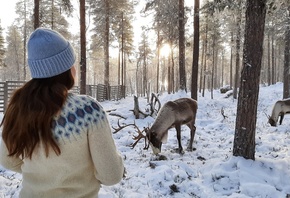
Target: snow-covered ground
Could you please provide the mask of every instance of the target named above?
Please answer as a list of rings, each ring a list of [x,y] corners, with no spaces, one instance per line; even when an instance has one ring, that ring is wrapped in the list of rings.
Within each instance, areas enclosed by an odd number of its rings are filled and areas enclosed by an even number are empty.
[[[135,141],[131,138],[138,133],[131,127],[127,127],[113,135],[117,146],[123,156],[127,172],[126,176],[119,184],[112,186],[102,186],[100,193],[100,198],[155,198],[168,197],[187,198],[191,197],[210,198],[224,197],[241,198],[251,197],[266,198],[290,198],[290,115],[286,115],[282,124],[277,127],[271,127],[267,122],[266,114],[270,114],[274,103],[282,97],[283,83],[265,87],[260,87],[256,134],[256,161],[248,160],[241,157],[233,157],[232,153],[235,125],[237,101],[231,97],[227,98],[217,90],[214,93],[214,99],[210,99],[210,93],[206,91],[206,97],[198,97],[198,110],[196,124],[196,132],[194,144],[196,151],[190,152],[185,151],[184,156],[171,151],[178,146],[175,129],[170,129],[167,143],[162,145],[162,155],[166,157],[164,161],[153,155],[151,148],[143,151],[144,143],[143,139],[133,149],[129,146]],[[109,115],[112,126],[117,127],[118,118],[121,124],[128,123],[134,123],[133,107],[134,103],[133,97],[128,97],[119,101],[106,101],[101,103],[105,109],[111,113],[121,115],[127,119],[122,119],[114,115]],[[0,197],[16,197],[21,187],[21,175],[9,171],[0,166]],[[159,97],[161,103],[181,97],[189,97],[191,93],[179,92],[175,94],[164,94]],[[140,129],[149,125],[155,120],[151,117],[135,120]],[[185,149],[189,136],[189,128],[182,126],[182,144]],[[144,110],[148,107],[146,98],[139,98],[140,109]],[[225,119],[220,112],[224,110]]]

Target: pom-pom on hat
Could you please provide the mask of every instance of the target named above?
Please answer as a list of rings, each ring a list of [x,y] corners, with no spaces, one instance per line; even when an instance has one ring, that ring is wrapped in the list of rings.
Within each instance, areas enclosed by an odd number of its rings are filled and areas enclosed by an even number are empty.
[[[47,78],[55,76],[60,74],[70,69],[74,65],[76,58],[74,51],[71,45],[62,35],[55,31],[49,29],[43,28],[38,28],[31,34],[27,44],[28,56],[28,63],[30,70],[32,78]]]

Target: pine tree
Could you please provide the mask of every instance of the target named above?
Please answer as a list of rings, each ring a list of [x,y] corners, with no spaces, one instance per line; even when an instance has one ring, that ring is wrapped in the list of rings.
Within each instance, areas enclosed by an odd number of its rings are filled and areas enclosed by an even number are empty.
[[[118,5],[114,11],[114,13],[115,17],[112,17],[112,30],[118,41],[119,45],[120,57],[119,66],[119,73],[120,79],[118,79],[118,81],[121,85],[126,86],[126,57],[130,55],[132,55],[133,47],[134,49],[133,42],[133,36],[134,36],[132,24],[134,10],[133,5],[131,2],[130,4],[128,0],[120,0],[122,1],[118,1]]]
[[[153,11],[154,15],[153,29],[155,29],[157,34],[158,39],[157,43],[158,48],[161,48],[163,44],[169,44],[171,49],[170,60],[167,66],[171,68],[167,71],[162,71],[168,73],[168,81],[173,85],[169,85],[168,90],[170,92],[176,89],[180,88],[184,90],[186,89],[185,61],[184,53],[184,44],[185,40],[184,33],[185,31],[184,26],[179,29],[179,21],[180,25],[184,25],[187,20],[186,13],[187,15],[187,10],[184,6],[183,1],[181,1],[181,12],[179,12],[179,1],[150,0],[146,5],[145,9],[145,13],[150,13],[148,12]],[[179,75],[175,75],[175,66],[173,49],[179,46],[179,30],[181,30],[181,38],[180,45],[183,49],[180,49],[181,54],[180,59],[180,66]],[[175,87],[176,76],[179,76],[179,85]],[[157,73],[159,73],[159,67],[158,67]],[[161,76],[166,75],[161,73]],[[158,51],[161,49],[157,49],[157,53]],[[179,18],[179,13],[181,15]],[[181,21],[178,20],[181,19]]]
[[[133,48],[133,28],[131,24],[132,19],[133,9],[132,2],[128,0],[112,1],[114,0],[98,0],[96,1],[91,1],[90,5],[92,9],[93,21],[94,21],[93,36],[94,44],[97,48],[101,47],[104,52],[104,84],[109,85],[110,78],[109,57],[109,48],[112,44],[112,41],[119,41],[120,51],[122,51],[123,68],[125,67],[125,55],[131,55]],[[125,70],[124,68],[122,74],[123,84],[125,80]]]
[[[7,67],[5,70],[5,75],[8,81],[9,80],[23,80],[23,70],[22,70],[24,66],[23,59],[24,53],[23,47],[22,36],[17,27],[12,25],[13,26],[8,27],[8,31],[6,39],[7,43],[7,48],[6,57],[5,62],[6,60]]]
[[[197,100],[198,96],[197,94],[198,86],[198,72],[199,54],[199,14],[200,0],[195,0],[194,9],[194,29],[193,54],[192,70],[191,89],[191,98]]]
[[[259,91],[259,81],[261,70],[263,50],[263,44],[266,9],[266,0],[247,0],[245,35],[245,39],[243,53],[243,66],[241,74],[239,97],[238,98],[237,112],[235,132],[233,151],[233,156],[241,156],[247,159],[255,160],[255,134],[257,115],[257,107]]]
[[[138,47],[139,53],[138,51],[139,56],[137,60],[138,64],[139,67],[143,66],[141,67],[143,68],[137,68],[137,73],[143,74],[142,75],[138,77],[136,75],[136,81],[138,81],[138,79],[142,80],[140,83],[139,89],[143,96],[144,96],[147,94],[148,88],[148,63],[152,52],[151,51],[148,40],[149,40],[147,35],[145,31],[143,31],[141,36],[141,40]]]

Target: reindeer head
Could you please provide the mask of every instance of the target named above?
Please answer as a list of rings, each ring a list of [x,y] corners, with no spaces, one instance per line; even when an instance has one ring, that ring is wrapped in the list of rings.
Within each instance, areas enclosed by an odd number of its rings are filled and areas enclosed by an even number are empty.
[[[264,112],[268,119],[268,123],[272,126],[275,126],[275,128],[277,124],[277,120],[276,122],[270,115],[268,115]]]
[[[152,130],[148,129],[146,131],[146,136],[152,149],[154,154],[156,155],[161,152],[161,148],[162,144],[161,140],[158,138],[156,132]]]
[[[276,128],[277,124],[277,123],[273,118],[269,117],[268,122],[271,126],[275,126]]]

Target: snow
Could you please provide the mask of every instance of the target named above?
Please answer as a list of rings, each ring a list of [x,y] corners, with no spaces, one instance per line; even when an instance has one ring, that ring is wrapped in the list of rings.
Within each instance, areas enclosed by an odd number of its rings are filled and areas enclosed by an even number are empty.
[[[207,91],[205,97],[198,96],[198,108],[194,146],[196,150],[192,152],[185,151],[184,156],[172,151],[177,145],[175,129],[170,129],[167,143],[162,145],[162,154],[166,159],[153,155],[151,148],[144,150],[144,142],[142,139],[133,149],[129,146],[135,141],[131,138],[138,133],[130,126],[118,132],[113,134],[116,144],[124,159],[127,173],[125,178],[118,184],[113,186],[103,186],[100,191],[99,198],[157,198],[166,197],[187,198],[191,197],[210,198],[222,197],[243,198],[251,197],[262,198],[290,198],[290,152],[288,148],[290,144],[290,115],[286,115],[282,124],[272,128],[267,122],[267,118],[265,114],[269,115],[275,102],[282,98],[283,83],[279,83],[266,87],[261,85],[259,97],[256,134],[256,146],[255,161],[233,156],[232,152],[234,135],[237,101],[226,94],[221,94],[218,89],[214,91],[214,99],[210,99],[211,93]],[[122,115],[126,120],[114,115],[109,115],[110,122],[113,127],[118,127],[117,123],[120,118],[120,124],[127,124],[134,123],[134,117],[133,113],[134,101],[133,97],[128,97],[118,101],[106,101],[101,103],[105,109],[112,113]],[[17,197],[21,186],[21,175],[7,170],[0,166],[0,197]],[[161,103],[181,97],[190,97],[190,93],[179,92],[174,94],[162,94],[159,98]],[[150,125],[155,119],[151,117],[135,120],[137,126],[141,129]],[[182,144],[185,149],[189,136],[189,128],[182,126]],[[139,97],[140,109],[144,110],[149,107],[146,98]],[[221,114],[223,108],[225,117]]]

